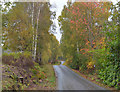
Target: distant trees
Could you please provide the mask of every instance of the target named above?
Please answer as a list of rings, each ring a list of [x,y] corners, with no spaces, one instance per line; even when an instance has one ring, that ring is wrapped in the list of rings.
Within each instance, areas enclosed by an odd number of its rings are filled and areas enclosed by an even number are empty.
[[[51,48],[53,48],[51,44],[58,43],[55,45],[56,47],[60,44],[59,43],[56,39],[55,37],[54,40],[52,40],[50,39],[54,37],[54,35],[51,35],[50,30],[51,24],[52,26],[52,22],[51,18],[55,17],[55,14],[49,10],[51,5],[47,2],[21,2],[15,2],[17,3],[13,3],[11,8],[6,12],[3,12],[3,18],[2,16],[3,22],[2,24],[3,28],[3,48],[5,49],[9,49],[12,51],[27,51],[31,52],[33,57],[35,61],[41,63],[39,64],[47,63],[50,58],[51,58],[52,50]]]
[[[51,36],[51,40],[50,45],[50,49],[52,53],[51,54],[51,59],[50,59],[52,63],[56,63],[54,62],[59,58],[57,57],[62,56],[62,54],[61,50],[60,45],[56,38],[52,33]]]

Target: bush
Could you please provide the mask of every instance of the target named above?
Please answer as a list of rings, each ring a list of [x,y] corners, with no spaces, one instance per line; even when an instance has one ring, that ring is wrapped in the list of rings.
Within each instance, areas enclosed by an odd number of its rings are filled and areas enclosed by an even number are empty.
[[[119,51],[118,47],[120,46],[116,43],[111,43],[110,45],[109,43],[110,50],[109,48],[109,53],[110,54],[106,55],[106,59],[107,58],[105,62],[102,62],[102,66],[103,68],[99,70],[99,76],[103,81],[103,83],[109,85],[111,87],[117,87],[115,88],[120,89],[120,84],[119,86],[120,82],[120,57],[118,51]]]
[[[26,51],[23,53],[23,57],[24,56],[27,58],[31,57],[31,52]]]
[[[11,61],[14,61],[14,56],[4,53],[2,57],[2,63],[10,65],[12,64]]]
[[[88,56],[84,54],[80,54],[76,52],[77,53],[73,54],[72,62],[69,64],[71,68],[79,70],[79,68],[80,66],[82,71],[83,70],[87,69],[86,65],[87,67],[88,57]]]
[[[22,53],[18,52],[16,53],[14,52],[9,54],[5,53],[3,54],[2,58],[2,62],[5,64],[16,66],[24,68],[32,68],[34,65],[31,54],[28,52],[24,52]]]
[[[87,67],[89,69],[93,69],[94,67],[94,63],[95,62],[92,61],[88,62]]]
[[[106,48],[107,48],[109,52],[106,57],[106,61],[102,63],[102,65],[103,69],[100,69],[99,73],[99,77],[103,80],[104,83],[112,87],[114,87],[118,89],[120,89],[120,35],[119,30],[120,26],[119,28],[119,23],[115,22],[118,21],[119,21],[119,11],[115,8],[120,7],[120,2],[118,2],[117,5],[116,5],[112,7],[111,6],[112,12],[111,14],[112,18],[111,17],[112,21],[108,23],[107,28],[106,25],[104,30],[106,33],[106,39],[108,42],[106,44]]]
[[[43,68],[42,70],[42,67],[38,66],[40,65],[34,62],[35,66],[33,67],[35,68],[30,70],[33,72],[33,76],[37,77],[39,79],[44,79],[46,77],[46,73],[45,75]]]
[[[15,59],[21,58],[19,57],[23,54],[20,52],[16,52],[18,53],[13,52],[9,54],[9,56],[13,56],[14,58]]]

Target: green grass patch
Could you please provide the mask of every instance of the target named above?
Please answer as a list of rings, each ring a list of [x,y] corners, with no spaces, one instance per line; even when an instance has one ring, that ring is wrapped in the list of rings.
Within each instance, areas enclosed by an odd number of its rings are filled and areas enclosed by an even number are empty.
[[[46,75],[47,76],[44,80],[40,85],[44,87],[49,87],[47,88],[55,89],[56,87],[56,79],[53,67],[52,65],[43,65],[42,67]]]

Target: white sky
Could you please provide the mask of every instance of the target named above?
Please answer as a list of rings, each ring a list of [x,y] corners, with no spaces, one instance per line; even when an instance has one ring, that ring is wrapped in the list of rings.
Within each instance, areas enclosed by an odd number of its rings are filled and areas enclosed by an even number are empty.
[[[55,22],[57,29],[56,27],[56,32],[58,33],[54,34],[60,43],[61,36],[60,32],[60,28],[58,24],[58,20],[57,20],[60,15],[61,15],[61,11],[62,11],[64,5],[67,5],[67,1],[69,0],[50,0],[50,4],[54,6],[56,6],[56,8],[53,8],[50,10],[55,11],[56,11],[56,18],[54,22]],[[114,4],[119,1],[120,1],[120,0],[111,0]]]
[[[60,28],[58,24],[58,20],[57,20],[60,15],[61,15],[61,11],[62,11],[64,5],[67,5],[67,0],[50,0],[50,4],[56,7],[51,9],[52,11],[56,11],[56,18],[54,22],[55,22],[57,28],[56,29],[57,34],[56,32],[56,34],[54,34],[60,43],[61,36],[60,32]]]

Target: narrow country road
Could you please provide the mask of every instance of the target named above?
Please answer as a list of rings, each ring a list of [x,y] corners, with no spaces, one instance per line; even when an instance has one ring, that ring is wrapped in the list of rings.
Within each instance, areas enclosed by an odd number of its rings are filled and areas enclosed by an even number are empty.
[[[72,71],[72,70],[67,67],[63,65],[62,65],[64,63],[62,62],[61,61],[62,64],[61,65],[56,65],[53,66],[57,77],[58,77],[58,90],[105,90],[105,89],[87,80],[80,76],[76,73]]]

